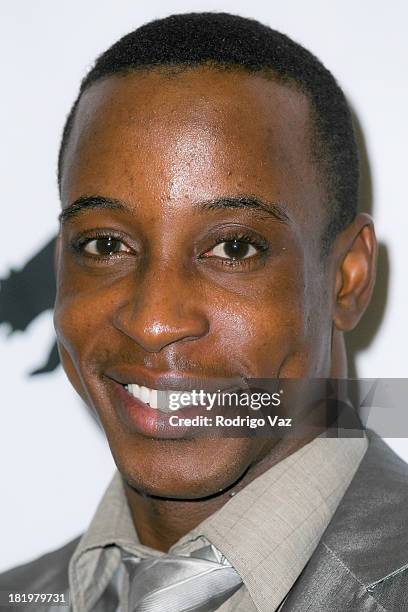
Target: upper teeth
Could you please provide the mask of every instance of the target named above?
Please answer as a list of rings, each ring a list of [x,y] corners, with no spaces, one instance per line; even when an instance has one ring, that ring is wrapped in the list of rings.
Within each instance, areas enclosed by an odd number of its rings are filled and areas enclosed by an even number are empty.
[[[150,405],[151,408],[156,409],[158,408],[158,392],[156,389],[152,389],[136,384],[129,384],[125,386],[126,388],[131,395],[143,402]]]

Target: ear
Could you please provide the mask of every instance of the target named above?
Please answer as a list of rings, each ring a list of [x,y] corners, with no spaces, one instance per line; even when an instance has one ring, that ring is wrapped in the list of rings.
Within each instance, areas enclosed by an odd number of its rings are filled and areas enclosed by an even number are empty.
[[[334,249],[337,256],[337,265],[334,302],[334,313],[333,320],[336,328],[341,331],[349,331],[356,326],[369,304],[375,283],[377,256],[377,246],[372,217],[362,212],[338,237],[335,242]]]

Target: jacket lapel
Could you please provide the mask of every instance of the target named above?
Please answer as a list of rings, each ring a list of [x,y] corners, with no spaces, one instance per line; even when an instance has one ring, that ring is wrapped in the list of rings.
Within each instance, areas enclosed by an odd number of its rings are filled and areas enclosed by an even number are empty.
[[[312,557],[282,605],[282,612],[337,612],[353,611],[374,612],[388,610],[398,612],[408,609],[408,465],[403,461],[373,432],[368,432],[369,446],[356,474]]]

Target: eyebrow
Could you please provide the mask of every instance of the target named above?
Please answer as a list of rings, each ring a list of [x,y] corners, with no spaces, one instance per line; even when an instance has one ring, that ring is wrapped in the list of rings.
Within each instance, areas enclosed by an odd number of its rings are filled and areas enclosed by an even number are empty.
[[[280,222],[287,223],[291,221],[286,211],[286,207],[283,203],[269,202],[252,195],[241,195],[239,196],[230,196],[217,198],[193,204],[195,208],[203,211],[208,210],[238,209],[253,210],[264,213],[269,216]],[[62,211],[58,218],[60,223],[71,220],[85,210],[103,208],[101,209],[125,210],[129,208],[119,200],[102,196],[94,195],[80,197]]]
[[[59,214],[58,219],[60,223],[67,221],[72,219],[85,210],[101,208],[106,209],[115,209],[124,210],[126,209],[125,205],[118,200],[102,196],[95,195],[91,196],[83,196],[79,198],[67,207]]]
[[[250,209],[257,211],[262,212],[280,222],[287,223],[291,221],[286,211],[286,207],[283,203],[273,202],[269,202],[252,195],[239,195],[241,196],[222,197],[199,203],[195,206],[203,210],[241,209],[247,210]]]

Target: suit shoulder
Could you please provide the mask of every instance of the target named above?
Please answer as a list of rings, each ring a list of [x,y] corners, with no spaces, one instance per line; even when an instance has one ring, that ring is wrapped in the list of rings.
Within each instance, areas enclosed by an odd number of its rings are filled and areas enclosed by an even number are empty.
[[[68,564],[81,537],[78,537],[61,547],[27,563],[15,567],[0,574],[0,590],[27,590],[39,592],[44,592],[46,587],[52,587],[53,592],[65,590],[68,586]]]
[[[393,599],[394,605],[393,610],[407,609],[394,606],[396,600],[406,601],[408,597],[408,539],[407,520],[408,488],[408,464],[402,459],[382,440],[376,436],[371,435],[369,447],[324,536],[321,540],[367,589],[369,593],[384,605]]]
[[[405,612],[408,608],[408,532],[407,527],[408,481],[408,466],[381,438],[368,431],[369,445],[357,471],[316,549],[288,596],[282,610],[301,612],[306,609],[315,612],[353,612],[359,610],[391,610],[395,612]]]

